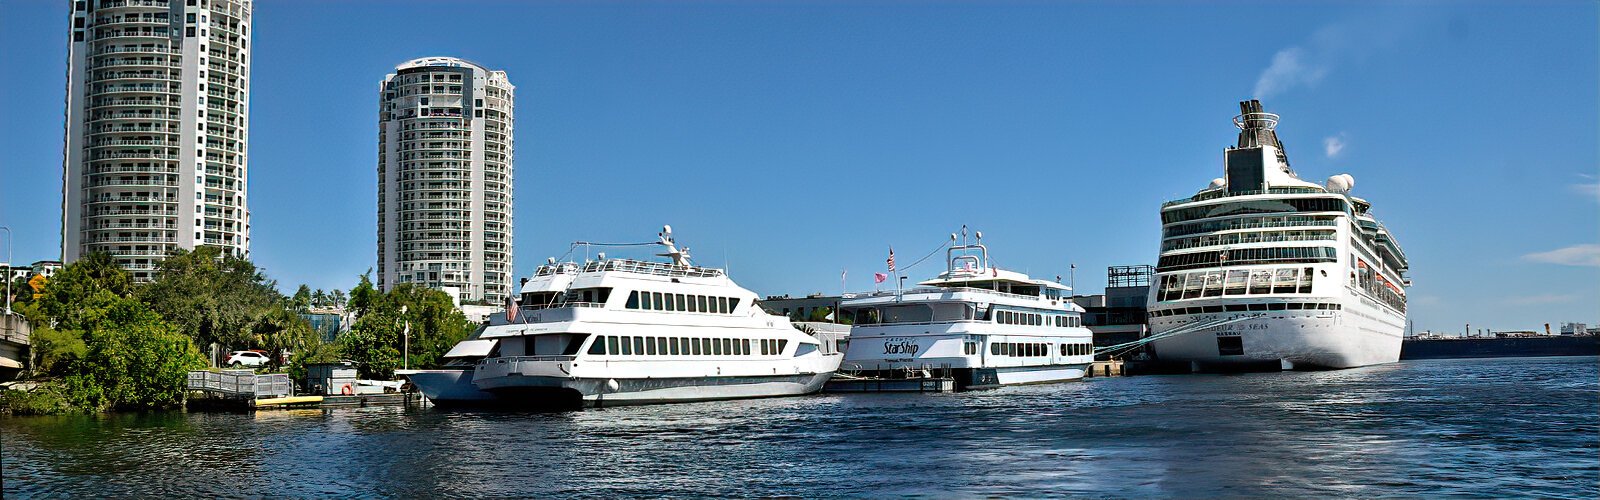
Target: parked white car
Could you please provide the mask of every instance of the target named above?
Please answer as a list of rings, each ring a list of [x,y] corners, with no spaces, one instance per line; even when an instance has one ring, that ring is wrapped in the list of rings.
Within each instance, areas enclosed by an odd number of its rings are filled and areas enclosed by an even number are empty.
[[[253,351],[235,351],[230,353],[226,359],[224,364],[231,367],[258,367],[266,365],[269,360],[268,356],[259,352]]]

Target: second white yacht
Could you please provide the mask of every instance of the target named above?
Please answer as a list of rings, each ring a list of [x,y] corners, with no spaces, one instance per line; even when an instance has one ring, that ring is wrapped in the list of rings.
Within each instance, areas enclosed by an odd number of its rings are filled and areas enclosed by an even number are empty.
[[[819,391],[844,359],[833,338],[816,338],[792,326],[788,318],[768,314],[754,303],[758,295],[735,284],[723,270],[692,265],[687,248],[679,249],[668,226],[657,236],[668,263],[606,258],[582,263],[569,262],[544,264],[522,287],[520,306],[507,318],[499,318],[450,351],[446,369],[402,371],[436,405],[471,404],[534,406],[603,406],[800,395]]]
[[[1080,322],[1083,309],[1070,301],[1070,287],[992,266],[980,231],[975,244],[956,244],[953,233],[945,271],[910,290],[854,295],[840,304],[843,320],[853,322],[844,367],[866,376],[889,378],[915,377],[938,371],[953,374],[958,390],[994,387],[1006,385],[1080,380],[1093,360],[1092,333]]]

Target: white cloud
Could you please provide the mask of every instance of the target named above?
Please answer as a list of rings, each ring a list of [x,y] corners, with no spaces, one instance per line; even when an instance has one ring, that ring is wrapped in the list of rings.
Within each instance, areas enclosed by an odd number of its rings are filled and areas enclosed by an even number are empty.
[[[1324,138],[1325,155],[1329,158],[1334,158],[1338,156],[1346,146],[1345,137],[1344,132],[1337,135]]]
[[[1509,304],[1516,305],[1532,305],[1555,304],[1571,302],[1577,299],[1576,294],[1540,294],[1531,296],[1513,297],[1507,300]]]
[[[1420,18],[1396,7],[1383,9],[1375,15],[1328,24],[1315,31],[1304,41],[1283,48],[1274,53],[1269,65],[1259,75],[1253,90],[1254,97],[1260,99],[1272,98],[1299,86],[1313,87],[1340,65],[1358,64],[1370,55],[1380,52],[1399,43],[1401,38],[1413,32]]]
[[[1272,62],[1260,75],[1253,91],[1253,97],[1264,99],[1298,85],[1314,85],[1327,75],[1331,68],[1324,63],[1315,61],[1308,51],[1298,46],[1293,46],[1278,51],[1273,57]]]
[[[1549,251],[1533,253],[1524,255],[1523,259],[1534,262],[1573,266],[1585,266],[1600,267],[1600,244],[1578,244]]]
[[[1595,175],[1580,173],[1577,175],[1587,181],[1571,185],[1570,188],[1581,195],[1600,201],[1600,182]]]

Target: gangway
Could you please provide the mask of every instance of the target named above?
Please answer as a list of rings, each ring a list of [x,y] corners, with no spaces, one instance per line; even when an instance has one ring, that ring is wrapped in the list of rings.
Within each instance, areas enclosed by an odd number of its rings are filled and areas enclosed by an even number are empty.
[[[255,400],[291,396],[293,387],[287,374],[257,374],[252,370],[225,370],[219,371],[198,370],[188,372],[187,390],[204,392],[207,396],[226,399]]]

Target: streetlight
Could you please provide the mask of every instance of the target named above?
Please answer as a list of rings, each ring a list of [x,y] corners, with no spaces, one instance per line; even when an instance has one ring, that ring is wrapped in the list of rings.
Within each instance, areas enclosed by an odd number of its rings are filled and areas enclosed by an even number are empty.
[[[409,321],[405,317],[409,306],[403,305],[401,309],[403,325],[403,369],[409,369]]]
[[[13,281],[12,260],[12,233],[9,227],[5,226],[0,226],[6,233],[7,257],[5,264],[6,268],[5,283],[6,281],[6,296],[5,315],[8,316],[12,315],[12,298],[11,282]]]

